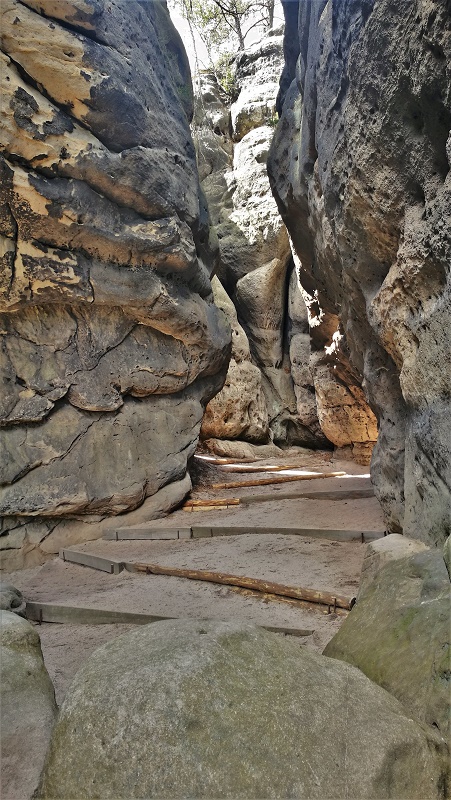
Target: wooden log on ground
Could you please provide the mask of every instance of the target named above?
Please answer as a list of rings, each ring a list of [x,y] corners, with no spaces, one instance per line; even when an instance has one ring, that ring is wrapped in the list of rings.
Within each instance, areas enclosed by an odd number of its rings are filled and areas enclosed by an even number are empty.
[[[212,484],[210,489],[231,489],[264,485],[269,485],[281,483],[319,479],[323,479],[343,476],[347,474],[341,470],[340,472],[320,473],[316,473],[307,475],[289,476],[279,476],[271,478],[263,478],[239,482],[224,482]]]
[[[195,458],[205,463],[220,466],[231,464],[244,464],[255,463],[260,460],[256,458],[237,458],[237,459],[222,457],[217,457],[203,456],[199,454],[195,454]]]
[[[300,609],[318,613],[319,609],[324,615],[331,615],[331,607],[322,607],[322,604],[312,603],[269,593],[263,593],[258,591],[235,586],[230,586],[230,591],[237,593],[245,597],[252,597],[260,600],[265,603],[271,601],[282,602]],[[349,612],[343,608],[336,607],[334,613],[341,616],[347,616]]]
[[[355,602],[355,598],[350,598],[323,591],[300,587],[293,587],[243,576],[239,576],[206,570],[197,570],[163,566],[152,563],[145,563],[133,562],[124,564],[127,569],[148,574],[174,576],[226,585],[238,586],[263,592],[325,605],[335,608],[339,607],[348,610],[352,608]]]
[[[244,505],[262,502],[266,502],[286,500],[302,499],[344,501],[342,500],[364,499],[374,497],[374,491],[372,487],[358,489],[318,490],[284,493],[279,492],[256,495],[254,494],[240,497],[209,499],[194,499],[186,501],[182,508],[184,510],[191,510],[194,508],[217,508],[222,507],[226,509],[230,506]]]
[[[218,507],[221,506],[226,506],[239,505],[241,501],[239,498],[223,498],[219,499],[213,498],[211,499],[195,499],[189,500],[181,507],[183,508],[204,507],[213,505]]]
[[[40,603],[26,602],[26,615],[29,620],[42,623],[77,624],[95,625],[100,624],[149,624],[157,621],[179,619],[175,617],[99,609],[95,608],[61,605],[50,603]],[[267,630],[274,632],[301,637],[309,636],[314,633],[314,629],[291,628],[280,626],[269,626],[259,625]]]
[[[244,473],[267,472],[275,472],[291,470],[308,470],[309,466],[303,465],[284,464],[280,465],[263,465],[259,464],[245,465],[239,465],[234,464],[230,465],[224,465],[223,470],[228,473],[231,472]],[[309,469],[312,469],[311,465]]]

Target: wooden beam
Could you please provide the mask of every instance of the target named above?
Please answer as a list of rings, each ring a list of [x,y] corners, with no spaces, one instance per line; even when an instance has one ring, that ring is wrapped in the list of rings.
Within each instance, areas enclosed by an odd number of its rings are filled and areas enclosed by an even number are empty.
[[[240,497],[209,499],[193,499],[186,501],[182,508],[184,510],[193,510],[194,508],[211,507],[219,508],[220,506],[226,509],[232,506],[254,504],[252,503],[286,500],[304,499],[341,501],[345,500],[364,499],[374,497],[374,490],[370,487],[357,489],[319,490],[304,490],[297,492],[286,493],[276,492],[271,493],[246,495]]]
[[[180,619],[179,617],[163,616],[140,613],[106,610],[94,608],[60,605],[49,603],[26,602],[26,615],[29,620],[41,623],[78,624],[94,625],[99,624],[150,624],[158,621]],[[300,637],[307,637],[314,633],[313,629],[294,628],[278,626],[270,626],[258,625],[270,631]]]
[[[242,465],[230,464],[232,465],[225,465],[222,467],[225,472],[249,473],[260,472],[275,472],[293,470],[308,470],[309,466],[303,465],[284,464],[278,465],[264,465],[260,464]]]
[[[292,587],[258,579],[205,570],[195,570],[182,568],[161,566],[157,564],[133,562],[125,565],[128,570],[150,574],[172,576],[221,584],[238,586],[263,592],[325,605],[335,608],[339,607],[349,610],[354,606],[355,599],[324,591],[300,587]]]
[[[323,479],[337,477],[342,477],[348,473],[342,472],[319,473],[295,476],[280,476],[269,478],[263,478],[238,482],[224,482],[212,484],[210,489],[230,489],[274,484],[319,479]]]
[[[83,551],[77,551],[70,549],[64,549],[59,552],[59,557],[64,561],[81,565],[112,574],[117,574],[124,569],[123,563],[110,558],[97,556]]]
[[[285,528],[277,527],[264,527],[256,526],[251,523],[247,526],[192,526],[191,530],[193,539],[200,538],[205,538],[217,536],[228,536],[252,534],[294,535],[309,538],[329,539],[329,540],[346,542],[351,541],[357,541],[362,543],[385,537],[384,531],[345,530],[338,529],[334,530],[328,529],[289,527]]]

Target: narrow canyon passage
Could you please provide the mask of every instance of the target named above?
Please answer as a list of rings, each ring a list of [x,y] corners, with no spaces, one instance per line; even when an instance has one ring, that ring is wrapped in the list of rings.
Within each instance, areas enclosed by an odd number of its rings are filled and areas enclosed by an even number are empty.
[[[3,0],[1,8],[2,119],[0,123],[0,718],[1,796],[8,800],[111,800],[196,798],[334,800],[450,800],[451,596],[451,272],[451,13],[448,0],[284,0],[259,3],[262,21],[248,40],[242,26],[256,21],[254,0],[93,0]],[[188,31],[200,24],[209,60],[190,69]],[[178,32],[171,18],[175,8],[184,15],[185,33]]]

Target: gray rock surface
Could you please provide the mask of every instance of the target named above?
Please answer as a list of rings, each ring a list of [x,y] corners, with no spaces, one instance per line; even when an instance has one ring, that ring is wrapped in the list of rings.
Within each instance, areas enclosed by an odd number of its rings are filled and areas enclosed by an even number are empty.
[[[284,2],[287,18],[285,47],[286,61],[278,104],[283,111],[268,160],[272,188],[298,257],[300,278],[307,300],[320,372],[314,386],[332,371],[343,391],[354,395],[363,410],[362,385],[379,425],[379,436],[372,462],[372,476],[391,531],[441,544],[450,533],[451,516],[450,317],[450,240],[449,235],[451,138],[449,61],[451,57],[450,6],[442,0],[402,0],[304,1]],[[319,411],[323,429],[334,440]],[[330,398],[327,376],[323,396]]]
[[[0,580],[0,610],[10,611],[21,616],[25,616],[25,602],[22,593],[11,584]]]
[[[446,566],[451,580],[451,534],[447,539],[444,546],[443,550],[443,554]]]
[[[1,655],[0,661],[1,741],[1,769],[0,773],[1,795],[4,800],[29,800],[37,787],[49,742],[57,710],[53,687],[44,664],[38,634],[29,622],[3,609],[0,613],[0,633]]]
[[[226,315],[232,330],[232,354],[224,387],[208,404],[202,421],[201,436],[205,439],[217,436],[226,439],[239,438],[258,443],[269,441],[269,421],[265,397],[262,386],[262,375],[257,366],[252,363],[248,338],[238,321],[235,307],[216,276],[212,281],[215,303]]]
[[[443,748],[439,738],[408,717],[397,701],[351,666],[303,650],[297,641],[282,638],[246,624],[181,620],[153,624],[122,636],[96,650],[75,677],[62,706],[37,797],[64,800],[75,797],[128,798],[158,797],[163,798],[203,797],[246,798],[372,798],[422,800],[443,798]]]
[[[433,549],[420,550],[422,542],[390,542],[391,537],[369,546],[362,569],[363,579],[356,604],[338,632],[325,648],[325,655],[346,661],[362,670],[370,679],[379,684],[400,700],[415,718],[439,730],[442,736],[450,741],[451,733],[451,650],[450,646],[451,584],[441,551]]]
[[[213,302],[210,280],[218,256],[199,179],[189,125],[193,107],[189,66],[181,41],[171,22],[165,4],[124,0],[62,3],[7,0],[2,5],[3,120],[1,130],[2,241],[3,267],[0,301],[2,316],[0,431],[0,513],[7,518],[2,530],[12,529],[8,518],[119,514],[130,511],[174,481],[182,481],[197,441],[204,407],[224,382],[230,347],[230,326]],[[15,549],[13,536],[4,549]]]
[[[308,326],[304,301],[295,280],[288,237],[270,190],[266,169],[266,160],[276,121],[275,109],[278,81],[282,65],[282,31],[273,30],[264,39],[236,56],[234,65],[237,99],[231,106],[212,74],[202,75],[197,78],[197,93],[193,132],[197,148],[200,174],[219,241],[221,258],[218,268],[218,277],[235,307],[238,320],[248,341],[252,373],[232,361],[224,390],[214,400],[203,430],[208,437],[244,439],[251,442],[272,440],[281,445],[330,446],[320,427],[317,414],[313,378],[308,366],[310,355],[307,336],[301,348],[294,338]],[[242,413],[242,406],[249,410],[257,398],[258,404],[256,415],[257,431],[247,423],[247,412]],[[300,326],[292,314],[295,304],[298,313],[303,309],[305,319]],[[259,398],[264,398],[265,410]]]

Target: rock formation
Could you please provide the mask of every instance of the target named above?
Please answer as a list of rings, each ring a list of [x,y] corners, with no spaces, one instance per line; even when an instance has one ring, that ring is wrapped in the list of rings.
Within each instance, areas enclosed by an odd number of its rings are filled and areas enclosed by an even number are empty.
[[[362,670],[367,676],[395,696],[416,719],[438,730],[443,737],[451,743],[451,652],[449,632],[451,609],[451,588],[449,576],[442,553],[437,549],[429,549],[421,543],[395,534],[368,545],[363,565],[361,582],[356,605],[323,653],[327,656],[344,660]]]
[[[148,517],[181,501],[190,487],[186,461],[195,449],[205,404],[222,386],[229,356],[230,330],[222,312],[214,305],[210,280],[218,255],[199,181],[189,123],[192,113],[192,88],[187,57],[163,2],[84,0],[56,3],[51,0],[5,0],[2,6],[3,119],[1,125],[2,248],[3,264],[0,304],[2,314],[1,481],[2,547],[11,550],[24,545],[30,550],[43,541],[63,516],[123,514],[147,500]]]
[[[275,102],[283,60],[281,31],[274,30],[264,39],[236,57],[234,66],[236,101],[230,105],[212,74],[201,74],[197,80],[197,104],[193,129],[197,147],[200,176],[219,240],[221,258],[217,273],[219,280],[216,290],[221,302],[228,305],[234,334],[232,338],[232,360],[224,389],[208,407],[202,430],[203,437],[238,438],[257,443],[272,441],[281,445],[331,446],[319,425],[312,374],[309,365],[310,352],[307,313],[294,271],[288,236],[271,193],[266,170],[266,160],[276,121]]]
[[[291,636],[285,639],[244,623],[179,620],[158,622],[121,636],[96,650],[78,672],[64,700],[54,731],[37,798],[71,800],[75,797],[130,798],[295,798],[310,800],[329,798],[372,798],[422,800],[442,800],[446,749],[439,736],[408,717],[401,704],[352,666],[304,650]]]
[[[448,66],[451,55],[450,12],[446,0],[356,0],[344,3],[339,0],[286,1],[285,66],[278,103],[281,116],[268,160],[271,184],[297,256],[300,279],[307,299],[318,368],[314,367],[315,385],[333,411],[331,424],[348,411],[338,395],[351,395],[362,407],[362,385],[379,422],[379,436],[372,462],[372,477],[385,511],[389,530],[442,543],[451,530],[451,454],[450,273],[451,255],[450,222],[451,99]],[[332,374],[338,378],[339,394],[327,388]],[[357,426],[368,426],[367,419],[358,411]],[[320,410],[323,429],[330,433]]]
[[[28,800],[37,788],[57,711],[53,686],[44,664],[38,634],[31,624],[10,611],[1,610],[0,615],[0,640],[1,648],[0,671],[0,694],[1,716],[0,739],[1,770],[0,779],[2,797],[9,800]]]

